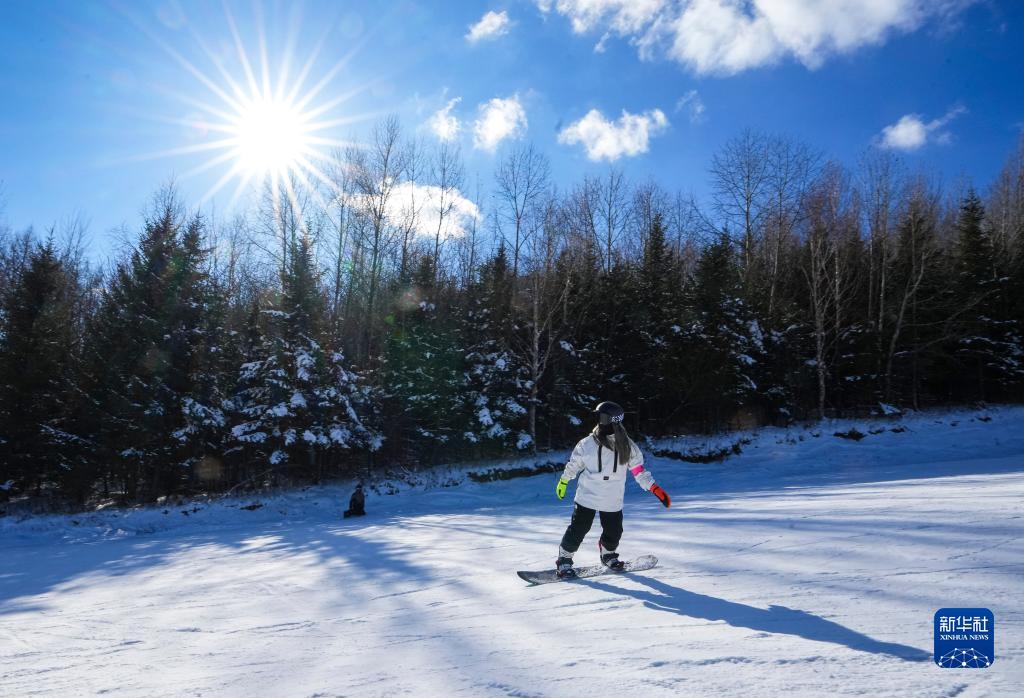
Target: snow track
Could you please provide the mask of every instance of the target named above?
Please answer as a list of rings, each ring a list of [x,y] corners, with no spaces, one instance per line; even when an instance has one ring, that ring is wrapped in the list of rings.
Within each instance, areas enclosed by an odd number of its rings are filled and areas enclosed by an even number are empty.
[[[551,564],[571,507],[554,499],[554,476],[406,493],[368,501],[369,517],[341,522],[321,505],[275,520],[245,522],[244,511],[216,525],[187,525],[147,535],[65,541],[8,525],[0,542],[0,695],[577,696],[866,695],[1019,696],[1024,679],[1024,409],[990,411],[991,422],[974,421],[975,413],[916,417],[905,433],[882,432],[855,443],[833,437],[831,429],[762,431],[739,457],[706,466],[648,457],[648,466],[674,498],[670,511],[631,484],[626,499],[624,555],[655,553],[661,563],[649,572],[529,588],[513,571]],[[986,606],[996,613],[996,658],[989,670],[945,670],[932,663],[932,614],[942,606]],[[596,560],[596,530],[585,541],[577,560]]]

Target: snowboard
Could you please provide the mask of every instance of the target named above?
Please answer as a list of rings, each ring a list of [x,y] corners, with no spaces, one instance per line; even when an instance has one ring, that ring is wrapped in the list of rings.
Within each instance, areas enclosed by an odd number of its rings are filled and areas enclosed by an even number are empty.
[[[625,567],[619,571],[614,571],[601,564],[575,568],[576,577],[559,578],[555,569],[550,569],[539,571],[517,571],[517,575],[525,581],[535,585],[556,582],[572,581],[576,579],[587,578],[608,574],[621,574],[646,570],[656,567],[658,560],[654,555],[645,555],[625,562]]]

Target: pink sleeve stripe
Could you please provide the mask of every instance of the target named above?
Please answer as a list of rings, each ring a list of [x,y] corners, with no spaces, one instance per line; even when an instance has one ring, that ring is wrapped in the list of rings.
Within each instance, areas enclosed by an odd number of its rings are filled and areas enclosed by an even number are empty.
[[[644,471],[644,467],[642,463],[631,468],[630,471],[634,476],[638,475],[640,472]]]

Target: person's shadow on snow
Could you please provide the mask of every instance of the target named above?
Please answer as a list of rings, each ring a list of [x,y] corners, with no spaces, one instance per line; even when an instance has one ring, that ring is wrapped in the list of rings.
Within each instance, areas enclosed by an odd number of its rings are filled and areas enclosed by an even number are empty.
[[[929,661],[932,655],[920,649],[896,643],[882,642],[839,624],[804,611],[776,605],[763,609],[681,589],[647,577],[631,574],[628,580],[649,587],[650,591],[605,584],[592,579],[579,580],[594,588],[638,599],[648,608],[675,613],[686,617],[724,621],[734,627],[745,628],[770,633],[792,635],[815,641],[836,643],[858,651],[887,655],[908,661]]]

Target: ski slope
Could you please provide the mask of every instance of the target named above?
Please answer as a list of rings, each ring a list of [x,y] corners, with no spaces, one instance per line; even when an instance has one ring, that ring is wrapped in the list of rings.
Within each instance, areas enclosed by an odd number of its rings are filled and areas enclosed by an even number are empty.
[[[765,429],[750,435],[741,455],[704,466],[649,456],[647,466],[674,498],[669,511],[631,482],[627,487],[623,555],[657,554],[661,565],[650,572],[529,588],[513,572],[551,565],[572,504],[554,499],[555,474],[455,487],[420,487],[391,496],[370,496],[366,518],[341,521],[341,488],[313,490],[261,500],[258,510],[206,504],[185,515],[176,509],[0,521],[0,696],[120,695],[125,696],[712,696],[737,695],[1022,696],[1024,677],[1024,408],[920,414],[894,421],[829,423],[801,429]],[[988,607],[996,614],[996,657],[989,669],[943,670],[932,662],[932,616],[943,606]],[[596,560],[596,525],[576,558],[580,564]],[[852,425],[868,436],[857,442],[832,436]],[[691,439],[658,443],[675,450],[707,445]]]

